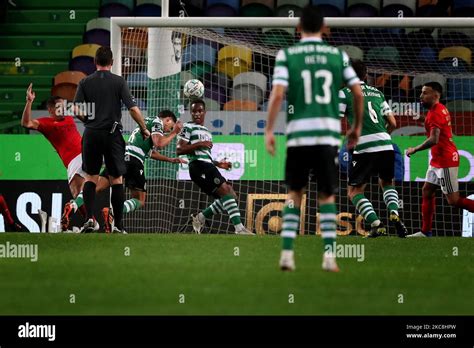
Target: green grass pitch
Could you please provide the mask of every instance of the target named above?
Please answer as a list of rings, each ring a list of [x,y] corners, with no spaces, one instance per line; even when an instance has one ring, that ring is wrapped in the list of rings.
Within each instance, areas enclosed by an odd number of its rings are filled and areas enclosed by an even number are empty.
[[[339,258],[340,273],[326,273],[321,270],[322,240],[314,236],[299,237],[296,242],[296,273],[283,273],[277,267],[281,241],[277,236],[198,235],[164,234],[111,235],[23,234],[1,233],[0,243],[38,244],[38,262],[32,262],[28,259],[0,258],[0,314],[45,315],[107,314],[146,315],[369,315],[389,314],[410,315],[459,315],[474,314],[474,303],[471,299],[474,285],[474,240],[466,238],[446,238],[414,239],[382,238],[367,240],[357,237],[342,237],[337,240],[342,244],[364,244],[365,260],[359,263],[355,258]]]

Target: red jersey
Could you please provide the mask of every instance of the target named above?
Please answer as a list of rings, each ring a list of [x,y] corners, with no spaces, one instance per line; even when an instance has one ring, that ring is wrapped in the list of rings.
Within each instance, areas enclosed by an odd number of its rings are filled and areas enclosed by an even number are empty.
[[[81,154],[82,149],[81,140],[81,136],[78,131],[72,116],[65,116],[62,121],[55,121],[51,116],[36,119],[39,123],[38,131],[42,133],[50,142],[58,153],[66,168],[67,168],[69,164],[77,155]]]
[[[440,129],[439,143],[430,148],[432,157],[430,163],[431,166],[439,168],[459,167],[459,155],[455,144],[452,137],[451,123],[451,119],[448,109],[442,104],[437,102],[428,112],[425,121],[425,129],[429,138],[432,129],[436,128]]]

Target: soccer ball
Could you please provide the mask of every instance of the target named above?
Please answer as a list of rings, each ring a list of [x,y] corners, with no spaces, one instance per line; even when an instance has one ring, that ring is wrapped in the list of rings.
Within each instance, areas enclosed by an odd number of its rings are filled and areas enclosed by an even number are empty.
[[[204,94],[204,86],[202,82],[196,79],[191,79],[186,82],[183,89],[183,92],[186,98],[201,98]]]

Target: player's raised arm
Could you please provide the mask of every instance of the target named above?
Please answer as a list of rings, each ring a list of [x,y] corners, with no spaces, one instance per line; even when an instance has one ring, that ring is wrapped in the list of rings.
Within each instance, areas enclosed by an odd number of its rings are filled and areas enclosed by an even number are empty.
[[[151,134],[154,147],[158,149],[162,149],[168,145],[181,131],[183,126],[182,122],[176,120],[175,115],[169,111],[171,113],[170,116],[166,116],[168,114],[164,114],[166,118],[167,117],[172,117],[174,122],[173,130],[167,135],[163,134],[162,124],[158,123],[153,128]]]
[[[37,130],[39,126],[39,122],[37,120],[31,119],[31,112],[32,104],[35,98],[35,93],[32,88],[32,84],[31,82],[27,89],[26,94],[26,102],[24,110],[22,116],[21,125],[26,128],[33,129]]]

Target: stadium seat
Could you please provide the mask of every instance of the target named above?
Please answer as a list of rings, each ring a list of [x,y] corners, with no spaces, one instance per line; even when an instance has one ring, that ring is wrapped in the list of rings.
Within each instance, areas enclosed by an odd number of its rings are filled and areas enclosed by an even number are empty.
[[[54,77],[54,84],[51,90],[51,95],[56,95],[61,97],[69,101],[73,101],[76,91],[78,83],[87,75],[80,71],[65,71],[58,74]]]
[[[182,66],[185,67],[191,64],[199,62],[205,63],[213,68],[216,62],[216,54],[217,50],[213,47],[209,45],[201,44],[193,44],[186,47],[183,54],[182,59]],[[202,74],[197,74],[194,76],[198,76]]]
[[[131,11],[133,10],[134,6],[134,0],[101,0],[100,3],[101,6],[111,4],[120,4],[126,7]],[[141,0],[137,0],[138,3]]]
[[[364,51],[360,48],[356,46],[350,45],[339,45],[338,48],[346,52],[351,59],[363,60],[364,58]]]
[[[225,87],[216,84],[212,84],[206,86],[204,95],[205,97],[216,101],[220,104],[222,104],[226,103],[228,99],[227,90]]]
[[[218,4],[206,8],[204,11],[204,16],[211,17],[235,17],[238,15],[238,11],[237,11],[233,8],[224,4]]]
[[[416,0],[383,0],[382,17],[413,17],[416,12]]]
[[[279,48],[282,47],[286,47],[292,45],[295,41],[295,34],[296,30],[293,28],[262,28],[263,35],[262,40],[266,45],[275,47]]]
[[[84,44],[77,46],[73,49],[72,54],[72,58],[75,58],[81,56],[86,56],[94,58],[97,50],[100,46],[96,44]]]
[[[257,105],[254,101],[244,100],[232,100],[224,104],[224,106],[223,110],[228,111],[257,111]]]
[[[207,0],[206,5],[204,12],[206,16],[213,17],[221,16],[222,17],[233,17],[238,15],[240,8],[240,0]]]
[[[96,66],[94,62],[94,58],[89,56],[77,56],[70,60],[69,65],[69,70],[74,71],[80,71],[86,74],[86,75],[90,75],[96,71]]]
[[[474,110],[474,102],[470,100],[455,100],[453,101],[447,102],[446,106],[448,110],[452,113],[473,112]]]
[[[366,56],[366,60],[371,62],[372,64],[379,65],[389,63],[394,64],[398,64],[400,60],[400,56],[399,52],[397,48],[392,46],[385,46],[383,47],[376,47],[372,48],[368,51]]]
[[[458,60],[455,65],[452,59],[446,59],[439,62],[438,63],[438,69],[440,73],[445,74],[453,75],[458,74],[464,74],[468,72],[469,70],[469,66],[462,60]]]
[[[241,100],[252,100],[258,105],[262,103],[266,92],[267,86],[267,77],[261,73],[253,72],[245,72],[247,73],[242,73],[236,76],[233,81],[232,99]]]
[[[147,17],[145,16],[154,17],[160,17],[161,15],[161,0],[137,0],[137,5],[134,10],[134,15],[138,17]]]
[[[438,34],[438,40],[437,40],[440,50],[447,47],[458,46],[474,47],[474,30],[467,28],[455,28],[451,29],[439,29]]]
[[[148,46],[148,34],[147,30],[142,29],[138,28],[130,28],[122,31],[122,41],[124,49],[122,56],[135,56],[140,53],[136,51],[145,52]],[[125,48],[129,48],[126,53]]]
[[[246,72],[250,70],[252,66],[252,51],[246,47],[242,46],[226,46],[219,50],[218,55],[218,60],[217,71],[225,74],[232,78],[241,73]]]
[[[472,0],[454,0],[453,2],[452,15],[454,17],[473,17],[474,15],[474,1]]]
[[[302,8],[309,4],[310,0],[276,0],[276,8],[280,7],[284,5],[290,5],[297,6],[301,8]]]
[[[439,7],[435,5],[428,4],[417,8],[416,15],[418,17],[446,17],[448,16],[447,12],[444,11]]]
[[[379,13],[381,0],[348,0],[347,5],[347,15],[350,17],[373,17],[378,16]]]
[[[110,31],[110,18],[95,18],[90,20],[89,20],[86,25],[86,31],[89,31],[95,29],[100,29]]]
[[[130,8],[122,4],[116,3],[108,3],[110,4],[105,4],[100,7],[99,12],[99,17],[117,17],[130,16],[131,12]]]
[[[274,6],[274,0],[242,0],[242,6],[240,10],[240,16],[245,17],[269,17],[273,16]]]
[[[345,13],[345,0],[332,0],[334,1],[326,0],[311,0],[312,5],[317,5],[322,11],[324,16],[327,17],[336,17],[343,16]]]
[[[474,100],[474,78],[452,78],[448,79],[447,86],[447,100]]]
[[[417,99],[419,95],[419,91],[421,91],[421,88],[424,83],[431,82],[436,82],[440,83],[443,89],[443,91],[446,91],[446,79],[443,75],[436,73],[424,73],[420,74],[417,74],[413,79],[412,84],[414,91],[415,89],[414,94]]]
[[[439,53],[439,60],[443,60],[447,58],[455,58],[462,59],[466,64],[470,66],[472,57],[472,52],[469,48],[460,46],[452,46],[454,47],[449,47],[442,49]]]
[[[275,11],[275,16],[280,17],[300,17],[302,13],[302,8],[298,6],[293,5],[289,4],[291,5],[283,5],[278,7]]]
[[[90,44],[97,44],[101,46],[110,46],[110,32],[106,30],[100,29],[94,29],[92,30],[86,31],[83,35],[83,43]]]
[[[203,99],[206,104],[206,110],[209,111],[220,111],[220,105],[218,101],[208,98],[203,98]]]
[[[421,48],[418,54],[418,60],[422,61],[423,64],[436,64],[438,56],[436,50],[431,47],[425,47]]]
[[[189,71],[181,71],[180,76],[180,84],[182,88],[186,82],[192,79],[195,79],[195,76]]]
[[[129,87],[132,88],[146,89],[148,86],[148,81],[149,79],[146,72],[136,72],[128,75],[126,80]]]
[[[55,77],[53,81],[53,85],[57,85],[67,83],[71,84],[78,85],[81,80],[86,76],[85,74],[79,71],[66,71],[58,73]]]

